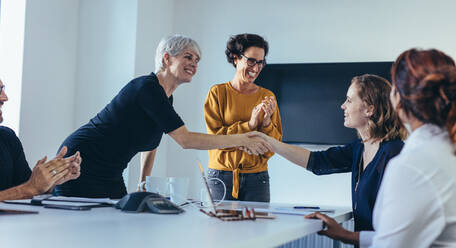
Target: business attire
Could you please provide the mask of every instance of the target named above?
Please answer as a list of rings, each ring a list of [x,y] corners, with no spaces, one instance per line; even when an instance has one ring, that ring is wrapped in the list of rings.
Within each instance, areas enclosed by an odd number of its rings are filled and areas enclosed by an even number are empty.
[[[26,160],[22,145],[19,139],[14,132],[14,131],[9,128],[4,126],[0,126],[0,191],[17,186],[24,183],[30,178],[31,174],[31,170]]]
[[[362,156],[364,149],[364,145],[360,139],[350,144],[343,146],[339,146],[330,148],[325,151],[311,152],[308,163],[307,169],[317,175],[323,175],[337,173],[352,172],[352,204],[355,226],[355,231],[366,230],[373,230],[372,221],[372,214],[380,185],[387,163],[401,151],[403,144],[402,140],[397,139],[381,142],[378,150],[374,157],[364,170]]]
[[[226,200],[235,200],[269,202],[270,196],[268,168],[267,161],[275,153],[269,152],[262,155],[251,155],[236,148],[221,149],[209,150],[209,165],[208,178],[218,178],[225,183],[227,189]],[[238,134],[254,131],[250,129],[248,123],[250,119],[253,108],[262,102],[266,96],[271,96],[275,97],[272,92],[264,88],[260,87],[256,93],[250,94],[243,94],[236,91],[229,82],[213,86],[210,90],[205,102],[204,109],[206,124],[208,133],[217,135]],[[271,123],[264,128],[261,123],[255,130],[263,133],[281,141],[282,133],[280,114],[277,107],[271,118]],[[221,199],[223,195],[223,189],[216,180],[210,180],[209,185],[214,195],[214,199]]]
[[[391,160],[382,182],[373,214],[373,221],[375,232],[360,232],[360,247],[412,247],[416,248],[425,247],[456,247],[456,157],[447,130],[431,124],[425,124],[412,132],[407,140],[401,153],[395,158]]]
[[[123,180],[122,173],[134,155],[142,151],[149,151],[157,148],[164,133],[169,133],[184,125],[181,119],[172,106],[172,97],[167,97],[155,74],[151,73],[150,75],[139,77],[128,83],[113,99],[109,104],[87,123],[70,135],[63,143],[69,150],[68,155],[80,150],[82,159],[81,168],[81,174],[79,178],[57,186],[55,191],[57,195],[86,197],[100,197],[121,198],[127,193]]]

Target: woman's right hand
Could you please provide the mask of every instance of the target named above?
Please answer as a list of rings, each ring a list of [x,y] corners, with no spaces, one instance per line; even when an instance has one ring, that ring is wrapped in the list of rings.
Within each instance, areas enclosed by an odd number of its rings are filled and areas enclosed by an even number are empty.
[[[342,242],[359,246],[359,232],[352,232],[345,229],[337,222],[332,218],[326,215],[319,212],[316,212],[305,216],[306,219],[319,219],[323,221],[323,230],[319,231],[318,234],[327,236],[333,239],[342,241]]]
[[[272,151],[272,146],[265,140],[259,137],[249,137],[248,133],[244,134],[240,134],[241,138],[243,139],[242,141],[243,145],[242,146],[244,151],[251,155],[258,155],[263,154],[269,151]]]
[[[26,184],[33,195],[41,194],[47,192],[60,180],[65,177],[66,174],[69,173],[69,169],[71,162],[65,159],[61,158],[56,158],[50,161],[46,162],[46,155],[44,158],[38,161],[32,171],[31,177]]]

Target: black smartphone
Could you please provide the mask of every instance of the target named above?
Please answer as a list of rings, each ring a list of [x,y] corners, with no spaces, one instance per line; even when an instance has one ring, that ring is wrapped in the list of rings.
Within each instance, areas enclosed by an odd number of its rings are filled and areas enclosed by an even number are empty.
[[[76,210],[78,211],[88,210],[92,209],[88,206],[77,206],[63,205],[59,205],[47,204],[43,206],[46,208],[62,209],[65,210]]]

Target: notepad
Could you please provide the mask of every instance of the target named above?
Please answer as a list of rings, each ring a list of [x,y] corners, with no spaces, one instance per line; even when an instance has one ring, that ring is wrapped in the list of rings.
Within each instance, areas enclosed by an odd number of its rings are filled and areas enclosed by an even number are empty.
[[[47,201],[54,201],[73,202],[90,203],[107,204],[112,205],[118,202],[114,200],[112,200],[109,198],[91,198],[75,197],[55,196],[51,196],[51,197],[44,199]]]
[[[268,209],[264,208],[256,208],[256,211],[263,212],[265,212],[279,214],[302,215],[303,216],[310,214],[314,212],[330,213],[334,213],[336,211],[332,209],[295,209],[292,207],[277,207],[275,208]]]
[[[17,204],[36,205],[44,205],[49,204],[56,205],[79,206],[88,206],[92,207],[103,206],[110,206],[116,204],[118,200],[112,200],[109,198],[93,198],[71,197],[58,196],[46,195],[38,195],[31,199],[11,200],[4,200],[5,203]]]
[[[5,203],[18,204],[30,205],[31,203],[31,199],[22,199],[18,200],[6,200],[2,201]]]
[[[43,202],[42,200],[42,205],[53,205],[70,206],[76,206],[80,207],[84,206],[91,207],[99,206],[102,204],[98,203],[93,203],[77,202],[59,201],[52,201],[44,200]]]
[[[27,211],[23,210],[7,209],[0,209],[0,216],[3,215],[8,215],[25,214],[37,214],[40,212],[36,211]]]

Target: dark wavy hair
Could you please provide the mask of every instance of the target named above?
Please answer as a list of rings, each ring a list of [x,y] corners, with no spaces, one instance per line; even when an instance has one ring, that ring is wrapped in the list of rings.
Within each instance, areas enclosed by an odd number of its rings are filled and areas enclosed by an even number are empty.
[[[366,74],[354,77],[351,83],[356,85],[358,90],[358,95],[365,104],[375,107],[372,115],[368,121],[368,131],[370,136],[368,140],[364,141],[387,141],[395,139],[399,139],[404,140],[407,136],[407,131],[401,122],[398,116],[395,112],[389,99],[390,92],[392,87],[389,81],[379,76],[370,74]]]
[[[243,33],[245,34],[240,34],[232,36],[228,40],[225,52],[227,59],[227,61],[235,67],[237,66],[233,63],[236,55],[239,59],[243,53],[250,47],[264,48],[265,58],[268,53],[269,47],[268,42],[262,37],[256,34]]]
[[[400,103],[406,115],[412,115],[420,121],[424,123],[434,124],[446,128],[456,151],[456,69],[454,60],[444,53],[436,49],[424,50],[414,48],[406,51],[401,54],[394,63],[391,71],[393,84],[395,85],[401,98]]]

